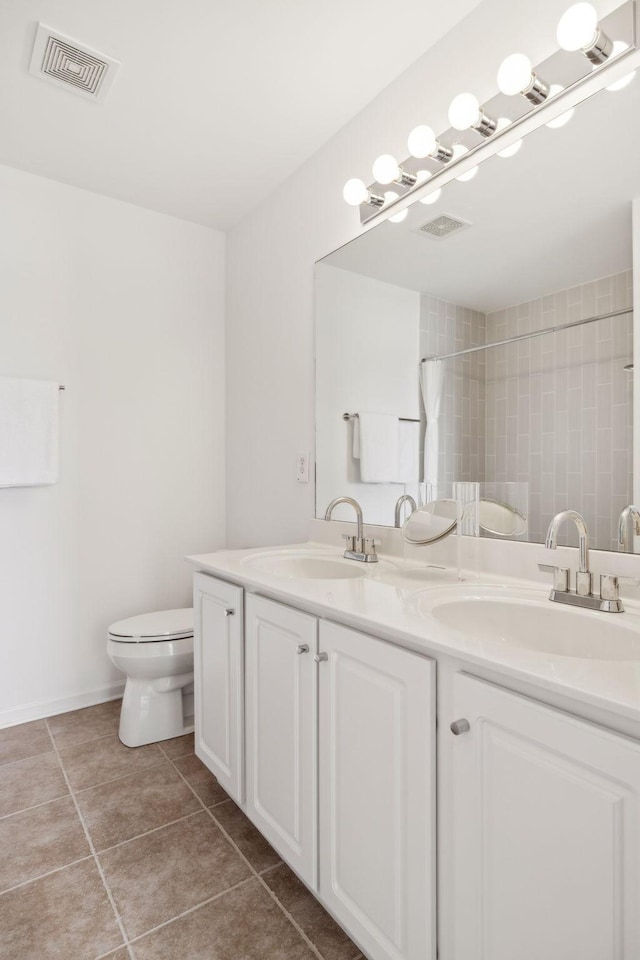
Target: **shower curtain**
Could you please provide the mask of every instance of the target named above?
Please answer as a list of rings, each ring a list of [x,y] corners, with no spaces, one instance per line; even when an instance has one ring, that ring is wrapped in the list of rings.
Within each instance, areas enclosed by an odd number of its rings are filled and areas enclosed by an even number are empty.
[[[444,361],[436,360],[422,362],[420,373],[421,388],[426,415],[426,424],[424,448],[424,479],[426,484],[438,482],[439,421],[444,381]]]

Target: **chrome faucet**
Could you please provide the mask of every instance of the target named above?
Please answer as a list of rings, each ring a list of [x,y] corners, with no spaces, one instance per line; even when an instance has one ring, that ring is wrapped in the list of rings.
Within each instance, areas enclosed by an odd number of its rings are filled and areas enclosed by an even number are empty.
[[[640,508],[632,504],[630,504],[623,509],[620,515],[618,529],[618,545],[620,550],[626,552],[633,552],[630,542],[629,535],[629,519],[631,518],[633,522],[633,535],[640,536]]]
[[[404,494],[398,500],[395,507],[395,527],[398,528],[401,526],[401,513],[402,505],[406,502],[410,504],[412,513],[417,510],[417,504],[414,498],[410,495]]]
[[[576,594],[583,597],[591,596],[591,574],[589,570],[589,558],[588,533],[585,520],[580,514],[573,510],[566,510],[555,515],[550,524],[547,532],[545,544],[548,549],[556,549],[558,529],[565,520],[573,521],[577,527],[579,542],[579,567],[576,576]]]
[[[344,554],[344,558],[365,562],[377,562],[378,558],[375,549],[375,539],[364,537],[363,528],[363,516],[362,509],[357,501],[349,497],[338,497],[330,502],[325,513],[325,521],[330,521],[333,510],[339,504],[346,503],[353,507],[356,513],[357,525],[357,531],[355,536],[347,534],[342,535],[346,542],[346,548]]]
[[[600,575],[600,596],[592,594],[592,575],[589,569],[588,531],[583,517],[575,511],[567,510],[557,514],[552,520],[547,531],[546,544],[547,549],[557,549],[557,535],[560,524],[565,520],[572,520],[578,529],[579,543],[579,568],[576,574],[576,591],[569,589],[569,569],[540,563],[538,569],[554,573],[554,580],[549,599],[554,601],[609,613],[622,613],[624,609],[619,593],[620,582],[628,582],[638,586],[640,581],[634,578],[612,575]],[[620,520],[620,530],[626,532],[627,519],[635,510],[638,520],[634,517],[634,523],[640,523],[640,511],[631,505],[622,512]]]

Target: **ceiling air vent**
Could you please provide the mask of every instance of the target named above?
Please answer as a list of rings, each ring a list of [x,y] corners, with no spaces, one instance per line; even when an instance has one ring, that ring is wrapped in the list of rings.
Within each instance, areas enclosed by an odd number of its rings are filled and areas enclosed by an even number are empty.
[[[118,61],[94,50],[39,23],[37,29],[30,67],[31,74],[73,91],[88,99],[98,102],[103,101],[113,81],[119,65]]]
[[[468,228],[472,224],[453,217],[449,215],[443,214],[421,226],[416,232],[433,239],[441,240],[446,238],[462,229]]]

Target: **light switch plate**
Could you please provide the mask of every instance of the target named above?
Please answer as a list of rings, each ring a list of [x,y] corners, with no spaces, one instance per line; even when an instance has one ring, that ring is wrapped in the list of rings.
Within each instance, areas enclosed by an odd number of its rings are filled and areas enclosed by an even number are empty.
[[[309,483],[309,462],[310,456],[309,452],[303,452],[298,454],[297,459],[297,481],[301,483]]]

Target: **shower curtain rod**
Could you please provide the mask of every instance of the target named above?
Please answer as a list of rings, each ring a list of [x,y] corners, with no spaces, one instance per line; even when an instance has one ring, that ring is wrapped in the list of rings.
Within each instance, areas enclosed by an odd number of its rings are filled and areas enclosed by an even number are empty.
[[[526,340],[592,323],[601,320],[625,315],[633,313],[633,309],[624,309],[563,324],[520,335],[507,339],[483,345],[468,348],[455,352],[446,355],[422,358],[420,363],[445,360],[524,340]]]

